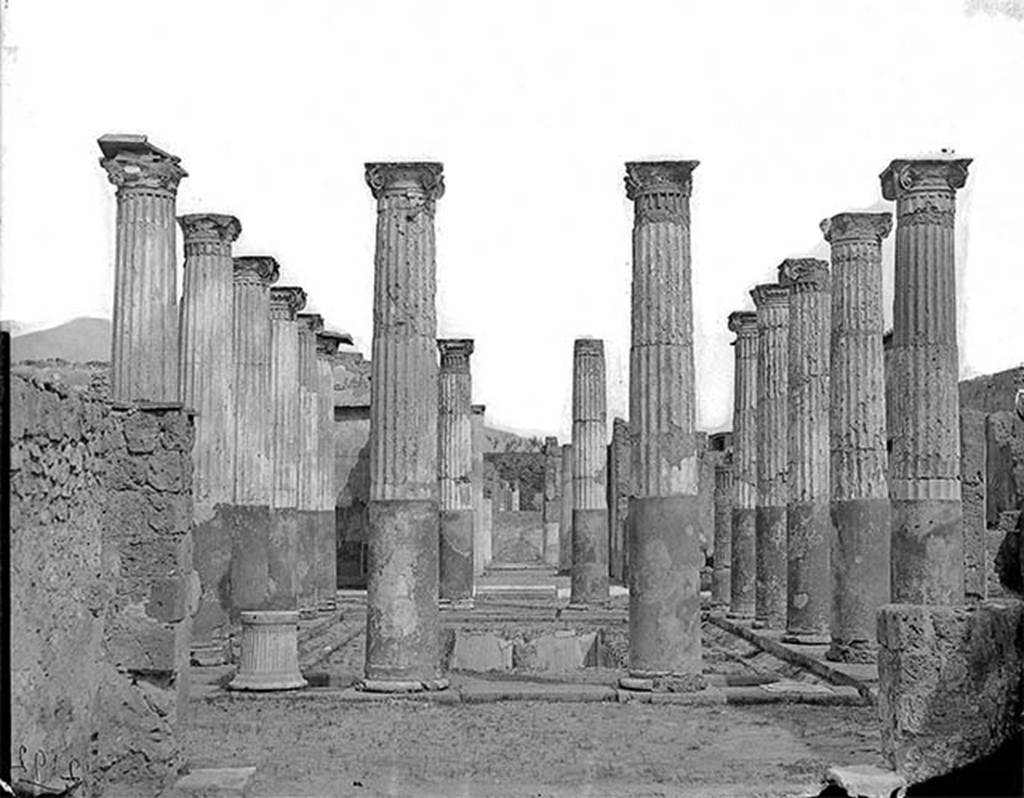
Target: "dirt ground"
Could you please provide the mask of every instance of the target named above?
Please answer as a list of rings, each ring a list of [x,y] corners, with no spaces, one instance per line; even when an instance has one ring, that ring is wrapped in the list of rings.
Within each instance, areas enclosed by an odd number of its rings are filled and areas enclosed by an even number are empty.
[[[696,707],[660,705],[512,702],[477,705],[401,701],[367,704],[345,703],[326,697],[316,701],[282,697],[195,703],[195,717],[187,734],[188,755],[193,767],[258,765],[254,796],[570,796],[754,796],[813,795],[828,764],[880,763],[877,727],[873,708],[785,705]]]

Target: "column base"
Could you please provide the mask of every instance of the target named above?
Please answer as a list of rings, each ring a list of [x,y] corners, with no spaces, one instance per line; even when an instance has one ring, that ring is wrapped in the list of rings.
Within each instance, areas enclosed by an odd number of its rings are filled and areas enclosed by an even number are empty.
[[[298,663],[297,629],[298,619],[296,611],[253,611],[241,613],[242,629],[241,651],[239,671],[227,687],[232,690],[263,691],[293,690],[307,686],[306,680],[302,677]]]

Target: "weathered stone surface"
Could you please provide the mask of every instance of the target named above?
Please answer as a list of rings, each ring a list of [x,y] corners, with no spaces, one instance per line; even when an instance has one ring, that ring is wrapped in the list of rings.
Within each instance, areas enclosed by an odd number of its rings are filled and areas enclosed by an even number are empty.
[[[963,504],[964,570],[964,597],[970,602],[988,598],[987,581],[988,562],[986,518],[987,415],[978,411],[960,408],[961,470],[961,492]]]
[[[963,601],[963,540],[959,461],[957,313],[955,283],[955,192],[966,183],[969,158],[894,159],[880,176],[884,198],[896,201],[895,270],[892,361],[893,367],[893,444],[889,459],[892,512],[892,596],[898,602],[953,604]]]
[[[682,676],[700,675],[699,580],[698,462],[695,437],[695,397],[693,343],[693,315],[690,274],[690,194],[696,161],[626,163],[626,191],[634,204],[629,419],[633,460],[631,477],[635,494],[629,508],[630,618],[630,676],[658,673]]]
[[[755,605],[756,565],[755,554],[757,477],[756,473],[757,453],[757,349],[758,333],[756,313],[743,311],[730,314],[728,321],[729,329],[738,335],[733,344],[735,351],[733,426],[735,496],[732,514],[732,527],[730,616],[739,619],[753,618]]]
[[[98,142],[103,154],[100,163],[117,189],[117,206],[115,260],[115,286],[112,335],[111,398],[115,401],[177,401],[179,396],[177,270],[175,247],[175,202],[178,183],[188,174],[180,165],[180,159],[148,143],[144,135],[106,134]]]
[[[194,769],[176,782],[166,798],[227,798],[233,796],[248,798],[256,772],[256,767],[239,767],[235,768],[212,768]]]
[[[378,690],[405,689],[412,684],[428,687],[440,678],[438,591],[438,377],[436,355],[436,273],[434,237],[434,206],[445,190],[440,163],[367,163],[365,177],[377,202],[373,343],[370,409],[370,496],[366,658],[364,688]]]
[[[850,798],[901,798],[905,795],[906,781],[898,773],[871,765],[851,765],[847,766],[833,766],[829,768],[824,777],[825,784],[841,789]]]
[[[892,223],[890,214],[842,213],[821,222],[821,230],[831,245],[832,273],[830,407],[829,411],[831,516],[836,532],[831,549],[832,599],[830,659],[852,662],[872,662],[875,649],[875,611],[890,599],[890,509],[887,478],[887,382],[892,374],[886,363],[883,336],[881,242],[890,232]]]
[[[813,259],[789,259],[779,266],[779,282],[789,289],[788,378],[787,571],[787,639],[797,642],[822,643],[829,635],[831,615],[830,547],[834,536],[830,516],[829,401],[831,302],[830,276],[827,262]]]
[[[984,601],[971,608],[897,604],[883,606],[878,613],[879,708],[883,751],[888,760],[910,784],[952,772],[991,753],[1018,732],[1021,709],[1022,626],[1024,607],[1018,600]]]
[[[543,562],[543,552],[544,534],[542,513],[534,511],[499,511],[492,511],[493,562],[504,564],[539,564]]]
[[[323,487],[321,477],[322,470],[320,461],[322,428],[328,421],[322,417],[319,397],[319,380],[317,350],[317,337],[323,330],[323,317],[314,313],[301,313],[297,315],[298,329],[298,395],[299,411],[298,480],[297,507],[303,520],[297,552],[297,568],[298,607],[305,617],[315,614],[317,604],[318,560],[325,552],[318,551],[319,527],[316,516],[321,509]]]
[[[580,634],[572,630],[564,630],[516,642],[513,654],[514,658],[513,663],[517,670],[540,673],[557,674],[571,673],[595,662],[597,635],[593,632]]]
[[[607,469],[606,424],[606,385],[603,341],[594,339],[577,339],[574,343],[572,411],[573,421],[573,514],[571,584],[571,601],[578,604],[606,600],[608,592],[608,529],[606,491]]]
[[[756,535],[755,556],[756,573],[755,596],[755,623],[766,628],[781,629],[786,625],[787,535],[786,506],[788,499],[788,337],[789,315],[788,290],[777,284],[762,284],[751,291],[757,311],[758,338],[757,361],[757,490],[755,524]]]
[[[460,631],[455,637],[455,641],[449,664],[450,669],[483,672],[512,670],[514,642],[494,634],[482,633],[466,633]]]
[[[187,467],[190,418],[178,405],[142,409],[125,405],[117,409],[91,395],[18,375],[11,375],[10,574],[11,652],[12,703],[10,713],[17,744],[48,753],[39,779],[48,783],[74,756],[90,784],[101,790],[113,782],[136,784],[139,790],[154,792],[184,761],[176,734],[188,697],[188,639],[198,596],[198,577],[192,569],[191,469]],[[162,488],[149,483],[150,461],[169,456],[185,461],[178,480]]]

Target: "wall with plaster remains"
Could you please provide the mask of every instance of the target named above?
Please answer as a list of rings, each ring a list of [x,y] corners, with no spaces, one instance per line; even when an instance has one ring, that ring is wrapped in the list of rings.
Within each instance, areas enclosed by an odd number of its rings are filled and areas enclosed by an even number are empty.
[[[109,783],[129,783],[139,796],[153,794],[161,782],[184,763],[176,732],[187,702],[187,655],[198,582],[191,565],[192,483],[190,452],[193,442],[192,419],[177,406],[111,406],[104,398],[19,365],[11,377],[11,634],[18,644],[12,652],[12,761],[18,763],[18,746],[45,753],[48,762],[35,779],[60,784],[72,757],[78,760],[89,794],[96,795]]]

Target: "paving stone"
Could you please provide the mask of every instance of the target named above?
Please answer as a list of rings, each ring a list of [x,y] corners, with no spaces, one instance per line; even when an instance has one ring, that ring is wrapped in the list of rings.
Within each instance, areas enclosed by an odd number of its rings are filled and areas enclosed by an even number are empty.
[[[827,771],[824,778],[825,785],[833,785],[842,789],[849,798],[902,798],[906,792],[906,781],[895,772],[872,765],[851,765],[849,766],[832,766]]]
[[[225,798],[239,796],[244,798],[251,795],[252,784],[255,777],[256,767],[242,767],[238,768],[217,768],[195,769],[177,781],[169,793],[165,794],[164,798]]]

